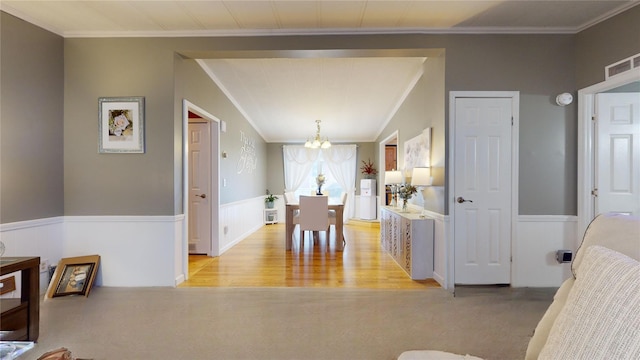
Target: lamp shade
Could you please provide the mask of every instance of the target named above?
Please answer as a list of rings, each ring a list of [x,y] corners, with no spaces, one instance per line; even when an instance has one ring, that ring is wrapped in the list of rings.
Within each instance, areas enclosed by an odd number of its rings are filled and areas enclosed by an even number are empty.
[[[402,175],[401,171],[397,170],[393,171],[385,171],[385,183],[386,185],[390,185],[401,184],[402,182]]]
[[[430,174],[430,169],[426,167],[414,167],[412,173],[411,185],[416,186],[428,186],[432,185],[432,180]]]

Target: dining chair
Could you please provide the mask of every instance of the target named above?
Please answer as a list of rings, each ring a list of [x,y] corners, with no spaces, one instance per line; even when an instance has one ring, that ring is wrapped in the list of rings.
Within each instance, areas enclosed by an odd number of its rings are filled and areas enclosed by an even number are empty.
[[[329,210],[328,214],[329,216],[329,224],[334,226],[335,228],[336,224],[336,219],[337,215],[335,210]],[[347,196],[347,192],[342,192],[341,195],[341,203],[346,206]],[[344,235],[343,237],[343,243],[347,243],[344,239]],[[343,234],[344,232],[344,226],[343,228]]]
[[[311,235],[313,240],[313,232],[318,231],[323,231],[327,232],[327,240],[329,237],[328,198],[327,196],[300,196],[300,212],[299,216],[300,236],[300,240],[301,248],[304,244],[304,236],[306,231],[312,231]]]
[[[284,195],[285,205],[288,204],[295,204],[297,203],[295,193],[293,192],[285,192]],[[293,222],[294,228],[298,223],[299,225],[299,210],[295,210],[293,213],[293,219],[292,224]]]
[[[329,219],[331,223],[331,224],[335,225],[336,210],[329,210]],[[341,204],[346,205],[347,195],[346,191],[341,193],[340,202]]]

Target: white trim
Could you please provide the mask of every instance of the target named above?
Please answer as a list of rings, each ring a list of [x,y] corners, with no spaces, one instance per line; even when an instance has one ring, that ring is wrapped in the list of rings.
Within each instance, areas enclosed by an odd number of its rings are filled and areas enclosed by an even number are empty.
[[[594,103],[596,93],[604,92],[635,81],[640,81],[640,69],[636,68],[620,74],[597,84],[578,90],[578,187],[577,191],[578,209],[578,224],[576,244],[581,242],[582,236],[588,225],[595,215],[591,192],[594,187],[594,171],[593,160],[595,155],[593,146],[595,133],[593,127],[592,118],[595,114]]]
[[[244,109],[241,105],[235,98],[231,92],[227,89],[225,85],[217,76],[206,63],[206,60],[200,59],[195,59],[196,62],[209,77],[220,89],[223,93],[241,114],[249,123],[254,129],[265,141],[269,142],[269,139],[266,139],[259,126],[254,122],[250,116]]]
[[[189,256],[189,235],[188,237],[189,219],[188,213],[189,205],[189,182],[188,135],[189,111],[193,112],[213,124],[209,127],[210,133],[212,158],[211,161],[218,165],[214,168],[212,165],[209,176],[211,193],[216,192],[215,201],[210,201],[211,227],[211,242],[210,246],[211,250],[211,256],[216,256],[220,255],[220,244],[219,239],[221,238],[220,219],[220,160],[220,126],[221,120],[211,114],[188,100],[183,98],[183,129],[182,144],[183,152],[182,156],[183,184],[183,211],[185,218],[182,238],[184,242],[182,251],[183,265],[183,272],[188,280]],[[218,129],[214,132],[214,125]]]
[[[516,218],[518,222],[578,222],[578,216],[567,215],[520,215]]]
[[[2,224],[0,224],[0,233],[24,229],[50,225],[61,224],[65,221],[65,216],[60,216],[58,217],[45,218],[39,219],[22,221]]]
[[[561,215],[519,215],[517,225],[519,236],[512,255],[513,276],[511,286],[516,287],[559,287],[571,274],[570,264],[556,262],[555,255],[558,250],[570,250],[575,252],[577,247],[574,241],[577,227],[577,217]]]
[[[396,139],[396,166],[398,166],[398,154],[399,130],[395,130],[388,136],[382,140],[379,144],[379,159],[378,169],[386,169],[386,156],[385,147],[390,140]],[[381,170],[381,179],[378,183],[378,211],[377,218],[380,219],[380,210],[384,204],[383,203],[384,200],[386,203],[386,189],[384,175],[385,170]]]
[[[382,133],[392,120],[400,108],[414,89],[414,88],[420,79],[424,74],[424,61],[426,61],[427,57],[424,57],[420,70],[418,71],[410,81],[404,92],[400,97],[379,128],[377,132],[374,137],[376,140]]]
[[[447,238],[448,250],[448,269],[451,271],[453,283],[451,289],[455,283],[455,274],[453,266],[455,262],[455,249],[454,245],[455,237],[455,218],[453,208],[455,205],[455,169],[454,165],[455,155],[455,131],[456,117],[455,104],[457,98],[510,98],[512,101],[513,124],[511,130],[512,153],[511,182],[511,252],[514,253],[517,240],[517,229],[516,222],[518,218],[518,200],[519,189],[518,185],[519,161],[519,91],[450,91],[449,96],[449,133],[447,166],[449,170],[448,201],[449,224]],[[512,263],[510,276],[513,281],[514,267]]]
[[[147,223],[152,222],[175,222],[184,220],[185,215],[179,214],[180,215],[162,216],[93,216],[64,216],[64,223],[76,223],[89,222],[93,223],[100,222],[107,222],[111,223],[124,222],[143,222]]]

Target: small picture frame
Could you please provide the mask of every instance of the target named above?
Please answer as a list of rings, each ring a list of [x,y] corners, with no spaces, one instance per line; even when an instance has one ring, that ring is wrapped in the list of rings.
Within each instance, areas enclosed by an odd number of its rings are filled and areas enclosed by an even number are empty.
[[[100,255],[85,256],[68,258],[64,258],[59,261],[52,278],[47,291],[47,298],[51,298],[72,295],[81,295],[88,296],[93,284],[99,265],[100,259]]]
[[[144,97],[101,97],[99,100],[99,153],[145,153],[144,140]]]

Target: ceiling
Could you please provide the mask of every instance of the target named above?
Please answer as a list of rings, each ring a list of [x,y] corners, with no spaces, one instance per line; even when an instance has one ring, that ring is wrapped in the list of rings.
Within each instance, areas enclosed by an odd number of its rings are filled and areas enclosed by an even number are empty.
[[[348,0],[337,1],[315,0],[261,0],[191,1],[169,0],[55,1],[1,0],[0,9],[64,37],[199,36],[214,36],[318,34],[441,33],[575,33],[639,4],[640,0],[615,1],[611,0],[540,0],[536,1],[516,0],[491,1],[473,0],[420,0],[416,1]],[[391,118],[422,73],[425,56],[389,57],[230,59],[205,59],[198,61],[212,79],[218,84],[267,142],[300,142],[316,133],[315,119],[322,120],[321,134],[334,142],[373,141]]]

